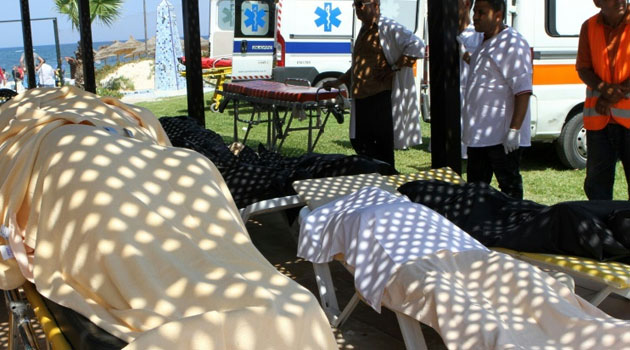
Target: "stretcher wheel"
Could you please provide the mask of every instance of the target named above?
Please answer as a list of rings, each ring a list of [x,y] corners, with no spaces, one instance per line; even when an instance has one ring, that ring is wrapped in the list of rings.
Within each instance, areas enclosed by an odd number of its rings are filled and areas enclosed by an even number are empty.
[[[210,106],[210,110],[215,113],[217,113],[219,111],[219,107],[218,103],[212,103]]]

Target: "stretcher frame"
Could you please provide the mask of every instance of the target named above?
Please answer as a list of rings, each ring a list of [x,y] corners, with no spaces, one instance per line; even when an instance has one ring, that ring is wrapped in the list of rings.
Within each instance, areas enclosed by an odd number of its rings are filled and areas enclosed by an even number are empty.
[[[459,175],[449,168],[440,168],[418,173],[387,176],[383,176],[379,174],[366,174],[323,179],[317,179],[296,181],[293,185],[301,200],[312,207],[318,206],[325,202],[333,200],[343,195],[351,193],[365,186],[375,186],[394,192],[398,186],[408,182],[423,179],[436,179],[458,183],[464,182]],[[321,305],[332,327],[342,327],[345,322],[356,308],[361,300],[361,296],[356,289],[348,304],[341,310],[337,299],[329,263],[312,263]],[[400,312],[392,310],[395,314],[406,348],[416,350],[428,350],[420,324],[417,320]],[[308,205],[300,210],[300,218],[306,217],[311,211]],[[340,261],[345,268],[352,272],[352,267],[348,266],[344,261]],[[320,186],[311,186],[309,182],[318,182]],[[338,180],[329,182],[332,178]]]
[[[307,152],[312,152],[324,131],[327,122],[332,113],[339,120],[345,107],[342,95],[340,91],[336,98],[322,99],[319,94],[331,94],[323,88],[318,88],[314,101],[295,101],[266,97],[262,97],[241,93],[222,90],[217,91],[223,98],[219,106],[219,112],[223,113],[229,102],[232,102],[234,123],[233,132],[233,142],[239,142],[239,123],[247,124],[243,138],[240,142],[246,143],[250,132],[253,127],[260,124],[267,124],[266,148],[270,150],[280,151],[288,135],[294,131],[307,131]],[[242,101],[253,107],[248,117],[241,117],[240,109]],[[308,126],[302,127],[292,127],[295,118],[301,121],[308,120]]]
[[[228,59],[232,57],[216,57],[215,61],[213,61],[211,68],[202,69],[202,77],[205,82],[210,85],[214,85],[215,89],[209,106],[211,111],[216,113],[219,109],[219,106],[223,98],[220,92],[223,91],[224,83],[231,78],[232,70],[232,66],[223,66],[217,67],[216,65],[219,61]],[[180,72],[181,76],[186,77],[186,71]]]

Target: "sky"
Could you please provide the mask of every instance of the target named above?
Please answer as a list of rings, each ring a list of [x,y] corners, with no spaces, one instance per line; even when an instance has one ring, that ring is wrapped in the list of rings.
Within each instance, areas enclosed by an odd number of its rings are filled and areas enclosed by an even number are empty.
[[[126,41],[130,35],[139,40],[144,40],[143,0],[124,0],[121,10],[121,16],[109,27],[95,21],[92,25],[92,34],[93,42],[120,40]],[[53,0],[29,0],[31,19],[51,17],[57,17],[60,44],[78,42],[80,37],[78,29],[73,29],[70,20],[64,15],[57,13]],[[13,33],[16,35],[0,35],[0,48],[7,47],[23,47],[22,27],[20,22],[0,23],[0,32],[7,33]],[[32,21],[32,28],[33,46],[54,44],[54,36],[52,20],[45,21]],[[21,20],[20,0],[1,0],[0,21],[13,20]],[[155,35],[157,8],[161,0],[144,0],[146,4],[147,36],[149,38]],[[200,32],[201,36],[207,37],[208,33],[209,11],[209,0],[199,0],[200,26]],[[169,0],[175,9],[180,36],[183,37],[182,22],[182,0]]]

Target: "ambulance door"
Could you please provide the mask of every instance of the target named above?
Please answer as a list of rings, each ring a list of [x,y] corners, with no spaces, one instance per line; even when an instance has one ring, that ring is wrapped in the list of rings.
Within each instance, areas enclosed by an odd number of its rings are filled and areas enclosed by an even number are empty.
[[[231,56],[233,52],[233,48],[235,20],[235,0],[218,0],[214,1],[211,1],[210,22],[210,57],[218,57]]]
[[[296,67],[309,68],[314,67],[320,78],[327,76],[332,77],[334,72],[343,73],[351,66],[351,43],[353,31],[353,9],[351,0],[289,0],[282,2],[282,12],[284,16],[277,18],[281,21],[277,35],[276,42],[279,48],[277,66],[282,67],[287,67],[296,71]]]
[[[274,41],[275,21],[275,6],[273,0],[235,0],[235,22],[233,47],[232,80],[270,79],[272,74]]]

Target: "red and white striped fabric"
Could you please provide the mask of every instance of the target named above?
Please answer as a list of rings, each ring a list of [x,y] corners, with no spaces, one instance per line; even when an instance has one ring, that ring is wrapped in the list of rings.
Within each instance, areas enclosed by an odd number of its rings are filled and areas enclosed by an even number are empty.
[[[336,98],[340,92],[336,89],[326,90],[312,87],[293,85],[272,81],[259,80],[255,81],[247,81],[230,83],[226,83],[222,86],[225,92],[231,92],[253,97],[266,98],[285,101],[298,102],[309,102],[326,100]]]
[[[238,80],[259,80],[270,79],[273,77],[270,75],[255,75],[253,76],[232,76],[231,79],[235,81]]]
[[[277,12],[276,25],[276,31],[277,33],[280,32],[281,25],[282,11],[282,5],[283,1],[282,0],[278,0],[277,4],[276,5]]]

